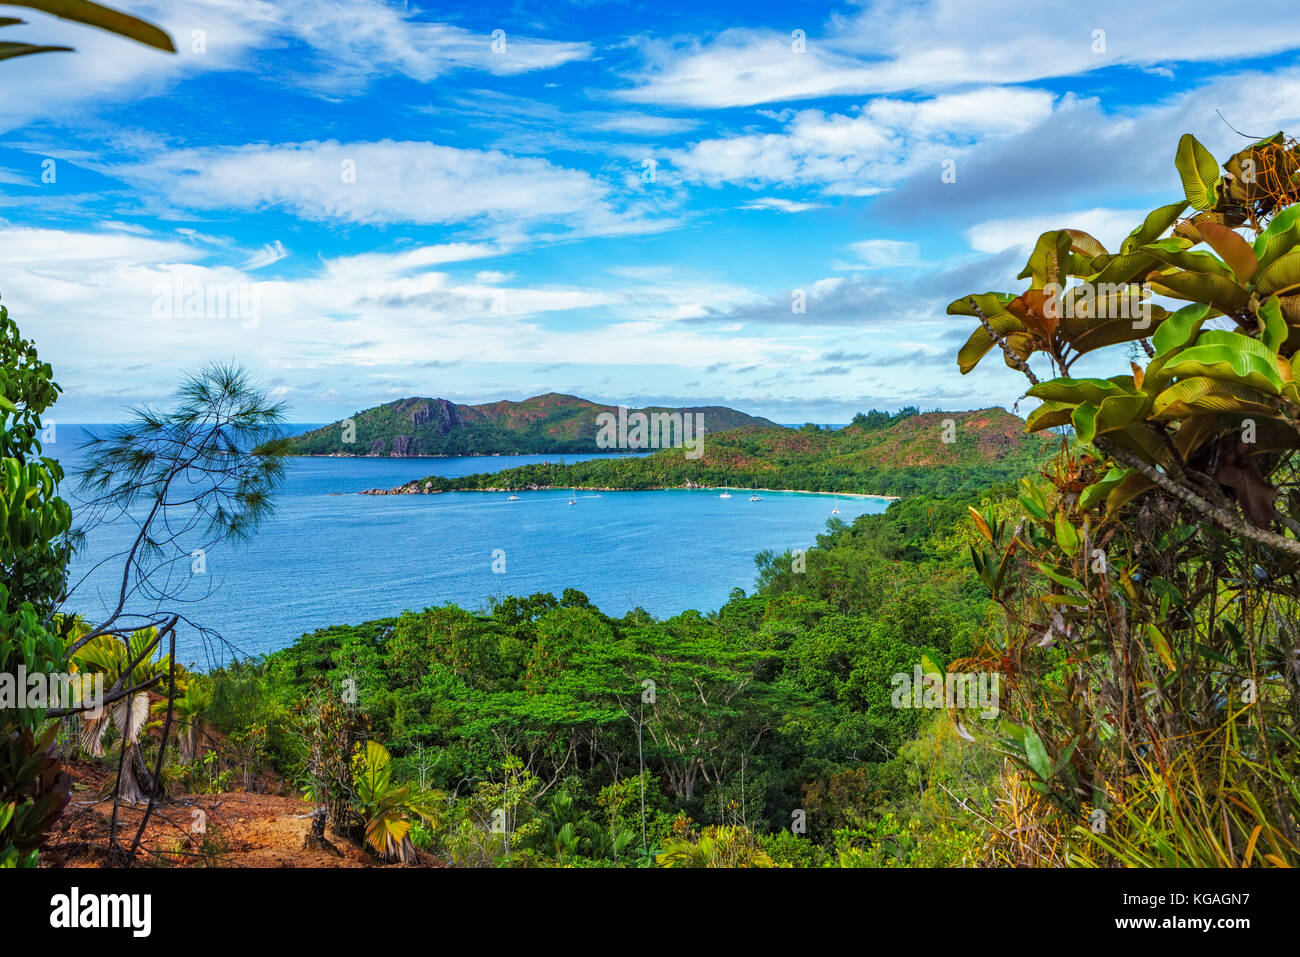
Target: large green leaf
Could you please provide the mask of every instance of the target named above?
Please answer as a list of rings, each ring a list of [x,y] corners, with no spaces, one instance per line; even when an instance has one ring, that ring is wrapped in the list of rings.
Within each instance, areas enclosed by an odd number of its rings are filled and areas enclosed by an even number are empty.
[[[1102,256],[1107,254],[1107,250],[1095,237],[1084,231],[1067,228],[1066,232],[1070,235],[1072,241],[1071,251],[1090,257]]]
[[[1276,296],[1271,296],[1255,311],[1263,327],[1261,339],[1264,345],[1274,354],[1278,353],[1286,343],[1289,333],[1286,320],[1282,312],[1279,300]]]
[[[1201,412],[1234,412],[1250,414],[1271,415],[1275,409],[1264,392],[1233,382],[1218,381],[1207,377],[1182,379],[1156,396],[1151,417],[1161,419],[1181,418]]]
[[[1197,209],[1208,209],[1214,206],[1216,201],[1215,186],[1219,179],[1219,165],[1211,153],[1192,134],[1184,134],[1180,139],[1175,159],[1175,165],[1180,176],[1188,203]]]
[[[1276,360],[1267,346],[1255,339],[1238,333],[1215,330],[1216,336],[1210,340],[1211,333],[1202,333],[1197,344],[1178,353],[1176,357],[1165,365],[1163,371],[1164,376],[1172,378],[1206,377],[1222,382],[1235,382],[1275,395],[1281,393],[1282,381],[1277,369]]]
[[[1152,396],[1140,394],[1110,396],[1098,404],[1086,403],[1075,409],[1072,419],[1076,433],[1081,441],[1091,443],[1096,436],[1125,428],[1143,419],[1152,404]]]
[[[1061,377],[1039,383],[1028,390],[1025,394],[1030,397],[1078,404],[1084,402],[1099,403],[1110,396],[1126,396],[1134,394],[1133,390],[1106,379]]]
[[[1026,431],[1034,432],[1063,425],[1071,424],[1073,411],[1075,403],[1049,400],[1044,402],[1026,418]]]
[[[1259,234],[1252,249],[1259,262],[1259,267],[1262,272],[1279,257],[1300,245],[1300,203],[1289,207],[1275,214],[1264,231]]]
[[[987,292],[960,297],[949,304],[946,310],[947,314],[975,317],[976,313],[971,301],[988,317],[1006,312],[1006,305],[1018,297],[1014,294],[999,292]]]
[[[1069,274],[1072,261],[1070,251],[1074,241],[1069,231],[1063,229],[1045,232],[1039,237],[1026,265],[1017,278],[1032,278],[1032,287],[1038,289],[1050,283],[1064,285],[1066,278]]]
[[[1050,778],[1052,771],[1052,764],[1046,748],[1036,732],[1027,728],[1024,737],[1024,742],[1028,764],[1037,776],[1045,782]]]
[[[1225,314],[1234,314],[1240,311],[1249,300],[1250,293],[1231,279],[1202,272],[1180,271],[1149,276],[1149,281],[1155,292],[1175,298],[1207,303]]]
[[[1072,556],[1077,552],[1080,545],[1080,538],[1078,532],[1063,511],[1058,511],[1055,517],[1055,526],[1054,530],[1057,543],[1066,554]]]
[[[1187,207],[1188,202],[1184,201],[1157,208],[1148,214],[1142,225],[1135,229],[1124,241],[1121,247],[1121,254],[1131,253],[1139,247],[1149,244],[1160,238],[1173,224]]]
[[[1113,514],[1138,495],[1154,487],[1154,483],[1144,475],[1135,472],[1127,477],[1111,490],[1107,497],[1106,504],[1108,514]]]
[[[1187,249],[1169,249],[1161,242],[1143,248],[1153,257],[1169,266],[1195,273],[1204,273],[1221,277],[1235,282],[1237,277],[1231,268],[1212,253]]]
[[[1110,492],[1134,472],[1129,468],[1112,467],[1102,479],[1086,487],[1080,495],[1079,504],[1080,509],[1089,509],[1106,499]]]
[[[1195,303],[1179,309],[1168,318],[1153,335],[1152,344],[1157,356],[1173,351],[1191,342],[1199,331],[1202,324],[1209,318],[1211,310],[1207,304]]]
[[[972,333],[958,353],[958,366],[963,375],[970,372],[996,344],[995,340],[981,324]],[[1025,328],[1019,319],[1005,312],[988,317],[990,327],[1003,337],[1019,332],[1024,332]]]
[[[1099,257],[1105,261],[1099,271],[1089,278],[1091,282],[1098,285],[1114,283],[1123,284],[1141,281],[1150,272],[1160,266],[1159,261],[1147,252],[1139,250],[1107,258]]]
[[[1265,363],[1272,372],[1277,373],[1276,357],[1266,344],[1252,337],[1239,332],[1219,329],[1209,329],[1201,332],[1194,343],[1196,347],[1220,345],[1249,354]]]
[[[1284,254],[1271,263],[1259,276],[1255,286],[1256,295],[1262,298],[1275,294],[1280,295],[1293,294],[1300,290],[1300,250],[1295,250]]]

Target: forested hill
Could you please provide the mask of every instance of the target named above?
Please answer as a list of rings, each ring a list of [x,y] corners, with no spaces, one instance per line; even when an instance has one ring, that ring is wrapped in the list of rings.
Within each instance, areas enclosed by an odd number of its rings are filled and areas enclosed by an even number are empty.
[[[993,483],[1018,479],[1046,457],[1055,440],[1026,433],[1024,421],[998,407],[974,411],[917,413],[913,408],[894,414],[879,412],[858,415],[850,426],[835,430],[806,425],[798,429],[742,428],[707,436],[698,459],[675,447],[645,457],[592,460],[569,465],[539,464],[451,479],[432,476],[390,490],[395,493],[427,493],[458,489],[524,489],[556,487],[607,489],[640,489],[701,486],[847,492],[884,495],[947,494],[987,487]]]
[[[502,401],[478,405],[460,405],[441,398],[406,398],[359,412],[350,418],[306,433],[293,439],[293,455],[345,455],[406,457],[435,455],[589,453],[601,451],[596,442],[598,415],[618,412],[617,408],[566,395],[551,393],[519,401]],[[651,407],[630,412],[698,413],[705,432],[712,433],[743,427],[780,429],[775,422],[720,406],[676,408]]]

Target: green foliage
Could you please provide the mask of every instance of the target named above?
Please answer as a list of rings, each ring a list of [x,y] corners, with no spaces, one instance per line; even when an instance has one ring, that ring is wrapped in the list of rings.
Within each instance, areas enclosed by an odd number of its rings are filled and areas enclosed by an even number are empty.
[[[1188,201],[1154,211],[1114,255],[1081,230],[1044,232],[1022,276],[1031,276],[1031,287],[1018,295],[993,293],[963,297],[950,305],[949,313],[983,317],[961,352],[961,370],[968,373],[995,344],[994,332],[1006,343],[1008,364],[1042,353],[1059,377],[1033,385],[1027,394],[1044,402],[1029,420],[1034,430],[1070,423],[1081,441],[1094,444],[1132,469],[1105,478],[1111,511],[1153,487],[1150,469],[1191,478],[1194,494],[1207,493],[1206,483],[1228,488],[1246,520],[1261,530],[1274,527],[1277,486],[1265,476],[1300,448],[1300,396],[1290,363],[1300,345],[1300,216],[1297,150],[1280,133],[1232,156],[1220,176],[1213,158],[1190,134],[1180,141],[1176,161]],[[1067,374],[1078,357],[1105,346],[1151,337],[1146,368],[1136,365],[1107,379],[1076,379]],[[1151,292],[1190,303],[1174,313],[1142,301],[1141,282]],[[1259,231],[1253,245],[1233,229],[1249,221]],[[1202,212],[1180,222],[1176,219],[1188,204]],[[1202,328],[1219,319],[1232,328]]]
[[[1295,496],[1300,402],[1291,366],[1300,343],[1300,163],[1295,144],[1280,133],[1238,152],[1222,166],[1190,135],[1182,137],[1175,160],[1187,200],[1153,211],[1113,255],[1077,229],[1044,232],[1024,272],[1032,286],[1018,296],[987,293],[957,300],[948,311],[982,319],[958,358],[964,372],[997,344],[1013,369],[1034,355],[1044,355],[1058,376],[1028,389],[1043,404],[1029,419],[1030,430],[1072,424],[1078,447],[1064,449],[1039,481],[1022,482],[1020,523],[986,509],[972,515],[981,537],[970,550],[977,573],[1002,612],[975,655],[979,667],[1005,676],[1011,688],[994,739],[1011,760],[990,834],[990,858],[1003,863],[1165,866],[1293,866],[1300,861],[1300,804],[1295,783],[1300,761],[1296,668],[1300,499]],[[1104,379],[1070,377],[1072,363],[1095,348],[1139,339],[1150,361]],[[1154,306],[1147,317],[1114,310],[1142,281],[1159,294],[1190,303],[1173,313]],[[1255,231],[1253,243],[1236,230]]]
[[[412,817],[428,821],[435,818],[441,802],[438,796],[394,783],[390,766],[391,758],[387,749],[373,740],[356,747],[352,761],[352,771],[356,809],[362,819],[366,840],[371,849],[385,861],[416,862],[417,856],[409,837]]]
[[[403,836],[421,850],[468,866],[651,866],[696,853],[716,862],[767,858],[785,867],[836,862],[835,829],[867,826],[892,809],[900,821],[948,827],[916,801],[933,783],[944,782],[970,798],[991,782],[992,767],[971,760],[954,734],[940,739],[922,712],[891,706],[891,675],[911,671],[925,656],[945,662],[969,654],[988,605],[958,543],[970,505],[1004,508],[1009,489],[977,496],[907,500],[850,523],[833,521],[808,554],[805,573],[791,574],[789,557],[761,556],[759,593],[739,591],[716,613],[687,612],[659,622],[640,612],[609,618],[578,592],[506,597],[477,612],[447,605],[356,626],[338,626],[307,635],[258,666],[216,671],[208,719],[220,732],[236,726],[253,703],[337,700],[347,681],[356,687],[356,713],[368,716],[367,729],[327,736],[267,727],[270,762],[291,774],[304,773],[303,740],[381,741],[393,752],[389,783],[446,794],[446,806]],[[791,834],[792,813],[807,810],[807,834]],[[347,785],[338,788],[344,808],[355,789],[355,764]],[[644,774],[646,851],[642,853],[642,764]]]
[[[66,565],[70,555],[69,530],[72,510],[56,493],[64,475],[57,461],[41,454],[42,414],[55,402],[61,390],[53,380],[50,364],[40,361],[34,343],[24,339],[5,306],[0,306],[0,447],[0,465],[3,469],[3,486],[0,490],[0,567],[13,609],[29,601],[40,614],[47,615],[62,597],[66,580]]]
[[[19,668],[29,676],[51,675],[65,671],[64,643],[45,621],[64,593],[71,511],[56,491],[63,474],[57,462],[41,455],[41,416],[59,395],[50,366],[40,361],[33,343],[23,339],[5,307],[0,306],[0,463],[4,480],[0,492],[0,676],[11,695],[25,695],[28,688],[16,686]],[[0,866],[35,866],[40,839],[68,801],[71,782],[55,752],[56,724],[47,723],[45,707],[21,707],[17,700],[0,708]]]
[[[971,492],[1020,477],[1043,460],[1052,442],[1035,436],[1025,436],[1022,421],[1001,409],[919,414],[914,408],[892,415],[872,411],[844,429],[739,429],[707,435],[699,458],[688,458],[682,448],[666,449],[644,457],[592,460],[566,465],[543,463],[453,478],[429,476],[400,487],[405,492],[433,492],[463,489],[591,488],[603,489],[652,489],[701,485],[906,496],[942,496]],[[944,439],[945,422],[952,421],[952,442]]]
[[[139,737],[149,716],[148,690],[139,690],[93,711],[81,712],[81,746],[94,757],[104,756],[103,737],[110,724],[116,732],[124,750],[117,792],[123,801],[134,804],[146,801],[153,789],[152,779],[145,765]],[[122,640],[105,635],[88,639],[71,657],[81,671],[89,675],[102,674],[105,689],[120,685],[125,689],[159,683],[171,670],[169,657],[160,654],[157,648],[159,637],[156,629],[147,627]]]
[[[744,828],[732,826],[713,826],[705,828],[701,834],[676,836],[667,841],[656,858],[660,866],[670,868],[769,868],[774,866],[772,859],[753,835]]]

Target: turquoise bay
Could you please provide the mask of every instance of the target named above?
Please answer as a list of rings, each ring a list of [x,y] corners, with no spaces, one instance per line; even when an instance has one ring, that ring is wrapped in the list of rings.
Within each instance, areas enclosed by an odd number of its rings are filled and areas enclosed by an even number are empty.
[[[729,500],[710,490],[606,492],[533,491],[511,502],[505,493],[473,492],[378,496],[355,494],[370,488],[387,488],[430,474],[456,476],[560,459],[556,456],[477,456],[433,459],[297,458],[289,461],[275,516],[248,546],[223,546],[205,555],[206,574],[191,577],[179,609],[194,623],[214,630],[239,653],[261,654],[286,646],[302,634],[332,624],[355,623],[448,602],[478,609],[491,596],[580,589],[607,614],[619,615],[638,606],[660,618],[691,608],[707,611],[721,606],[732,589],[753,586],[756,553],[809,547],[828,521],[883,511],[888,503],[882,499],[772,492],[751,503],[749,489],[736,489]],[[83,579],[68,606],[94,619],[115,599],[120,563],[92,566],[129,545],[137,528],[124,518],[92,532],[71,569],[74,584]],[[178,632],[178,659],[204,668],[227,660],[235,651],[184,625]],[[72,471],[83,430],[60,424],[57,444],[46,449]],[[135,611],[152,610],[136,602]]]

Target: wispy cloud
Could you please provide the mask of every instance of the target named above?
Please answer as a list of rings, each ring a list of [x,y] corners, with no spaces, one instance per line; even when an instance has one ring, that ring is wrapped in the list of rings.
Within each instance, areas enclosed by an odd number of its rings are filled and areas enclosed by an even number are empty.
[[[791,30],[732,28],[705,39],[669,40],[647,36],[641,43],[645,64],[629,77],[633,84],[618,94],[629,101],[711,109],[835,96],[891,93],[994,83],[1029,83],[1057,77],[1078,76],[1117,66],[1167,69],[1169,63],[1222,62],[1300,48],[1300,24],[1287,0],[1264,0],[1250,17],[1225,18],[1212,0],[1187,0],[1174,18],[1159,6],[1112,0],[1080,6],[1028,5],[1012,0],[931,0],[917,3],[883,2],[846,15],[837,11],[819,22],[802,24],[803,40]]]

